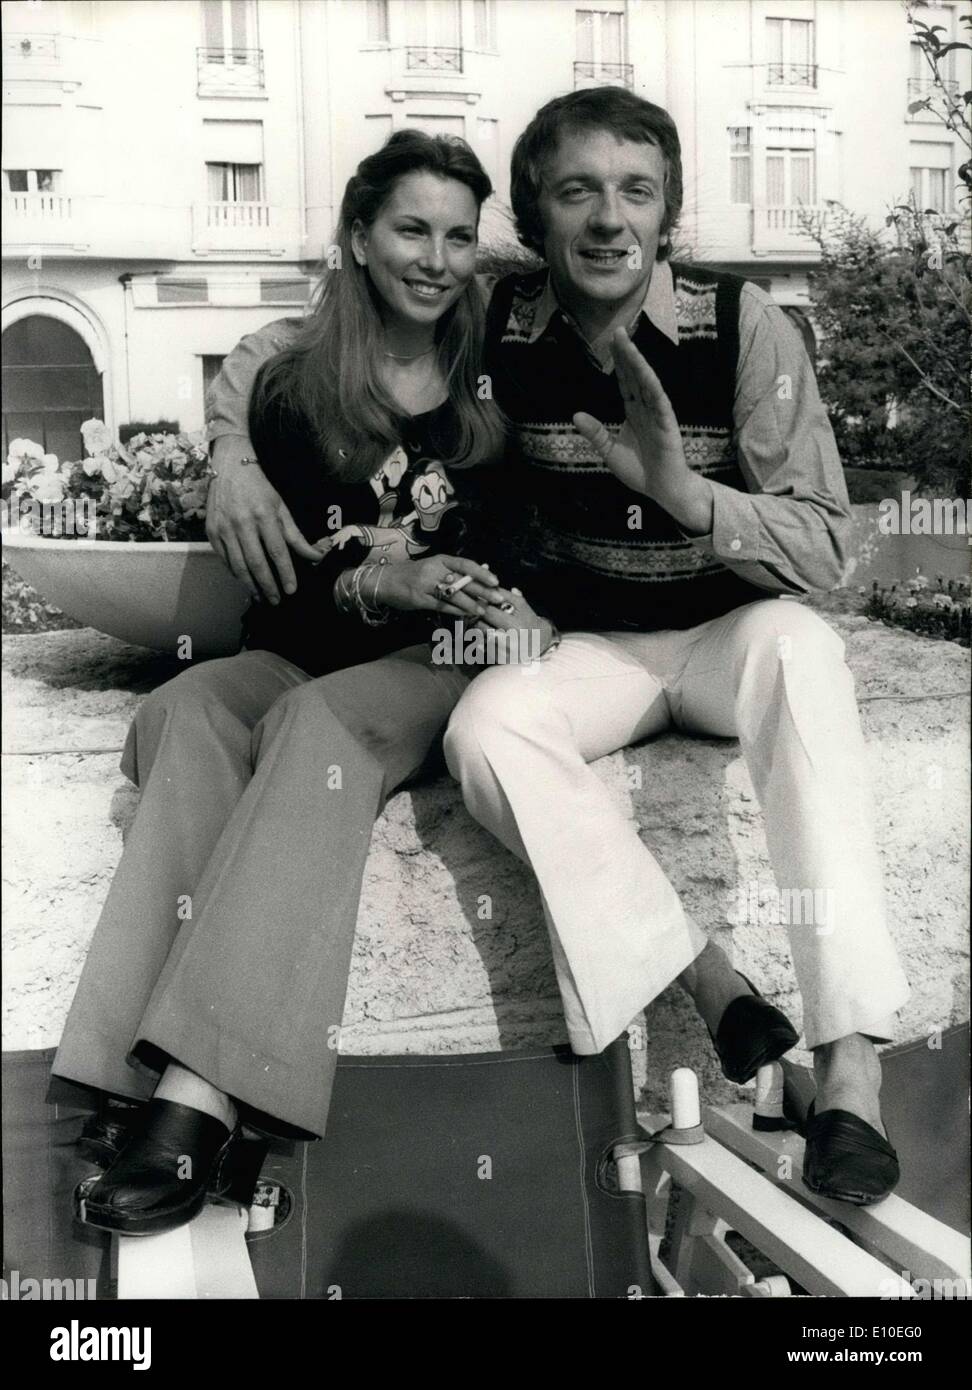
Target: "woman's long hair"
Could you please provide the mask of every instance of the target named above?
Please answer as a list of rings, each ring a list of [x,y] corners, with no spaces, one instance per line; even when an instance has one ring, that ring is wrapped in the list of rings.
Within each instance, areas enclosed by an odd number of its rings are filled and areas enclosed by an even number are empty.
[[[258,423],[275,406],[306,419],[316,435],[331,472],[344,481],[362,481],[371,476],[392,448],[401,441],[407,417],[379,379],[384,340],[378,295],[365,268],[353,256],[351,233],[356,222],[369,229],[403,175],[424,171],[462,183],[472,191],[478,210],[492,191],[490,180],[470,147],[459,138],[408,130],[394,133],[380,150],[363,160],[345,190],[335,240],[315,296],[313,311],[303,324],[294,345],[270,360],[258,377],[251,406],[251,420]],[[442,463],[467,467],[494,456],[501,450],[504,431],[502,414],[490,398],[480,398],[481,353],[485,323],[484,303],[474,278],[435,326],[438,362],[453,405],[458,428],[451,433]]]

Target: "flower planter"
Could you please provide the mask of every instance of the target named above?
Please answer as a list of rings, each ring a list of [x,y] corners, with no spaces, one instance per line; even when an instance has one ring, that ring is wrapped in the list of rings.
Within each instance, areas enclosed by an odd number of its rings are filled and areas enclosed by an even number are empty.
[[[191,638],[191,657],[229,655],[240,649],[240,619],[249,601],[247,592],[226,568],[207,541],[155,542],[93,541],[45,537],[11,528],[2,532],[4,557],[18,574],[48,600],[77,621],[129,643],[176,654],[184,638]]]

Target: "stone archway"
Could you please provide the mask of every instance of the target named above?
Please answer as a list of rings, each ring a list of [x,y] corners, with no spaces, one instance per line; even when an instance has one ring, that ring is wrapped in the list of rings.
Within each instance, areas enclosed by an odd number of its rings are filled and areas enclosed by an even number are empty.
[[[12,438],[25,437],[33,440],[63,461],[83,457],[83,443],[80,431],[81,422],[92,417],[104,419],[104,396],[102,376],[86,341],[64,318],[40,312],[21,316],[4,329],[2,337],[3,415],[3,458]]]

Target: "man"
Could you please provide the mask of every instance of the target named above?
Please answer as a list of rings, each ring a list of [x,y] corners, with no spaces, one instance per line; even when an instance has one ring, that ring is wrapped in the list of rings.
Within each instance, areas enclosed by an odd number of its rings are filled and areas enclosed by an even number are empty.
[[[497,526],[531,516],[531,535],[510,548],[524,560],[513,573],[532,606],[565,634],[530,671],[496,666],[472,682],[453,715],[445,740],[447,758],[472,814],[533,868],[542,891],[572,1045],[577,1052],[600,1051],[676,977],[693,997],[731,1079],[742,1079],[797,1040],[784,1017],[761,1000],[686,915],[657,862],[587,765],[600,756],[673,725],[688,732],[739,738],[762,807],[777,885],[797,900],[828,904],[826,913],[790,927],[790,941],[815,1068],[818,1110],[809,1123],[805,1179],[815,1191],[860,1204],[881,1199],[897,1181],[897,1162],[880,1125],[878,1041],[887,1041],[908,989],[888,934],[853,684],[836,634],[813,612],[787,599],[839,583],[849,530],[849,508],[839,460],[804,349],[779,309],[755,285],[667,261],[682,198],[678,135],[667,113],[621,89],[599,88],[560,97],[540,110],[513,151],[512,201],[521,240],[544,257],[546,270],[498,282],[488,312],[486,359],[496,399],[513,424],[517,448],[492,489]],[[229,358],[214,413],[216,479],[208,532],[236,572],[275,597],[268,555],[287,591],[295,581],[285,548],[307,545],[253,467],[239,462],[242,415],[225,388],[245,394],[250,367],[273,346],[266,331]]]

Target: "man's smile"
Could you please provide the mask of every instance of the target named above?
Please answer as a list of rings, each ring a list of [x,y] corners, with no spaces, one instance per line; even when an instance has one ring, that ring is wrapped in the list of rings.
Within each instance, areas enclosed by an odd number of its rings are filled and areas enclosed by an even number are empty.
[[[593,266],[608,267],[613,267],[621,262],[629,254],[629,248],[580,248],[578,255]]]

